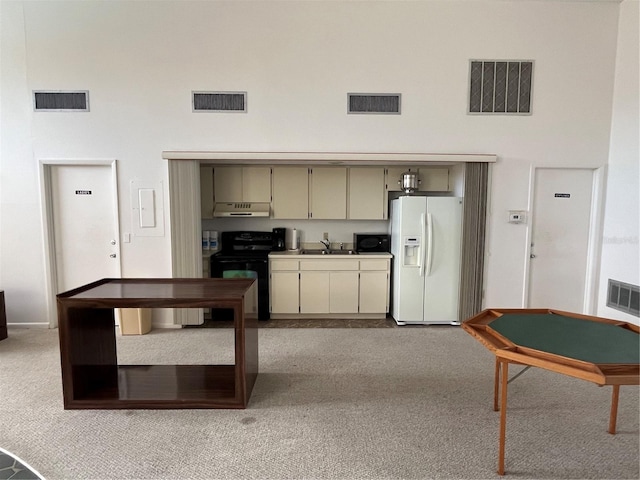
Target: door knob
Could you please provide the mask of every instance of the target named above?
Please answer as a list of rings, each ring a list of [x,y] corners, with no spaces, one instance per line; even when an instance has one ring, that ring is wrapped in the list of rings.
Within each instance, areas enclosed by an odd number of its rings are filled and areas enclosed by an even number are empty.
[[[113,254],[110,254],[110,258],[116,258],[116,254],[115,253],[111,253]]]
[[[112,245],[116,245],[116,240],[111,240],[110,243]]]

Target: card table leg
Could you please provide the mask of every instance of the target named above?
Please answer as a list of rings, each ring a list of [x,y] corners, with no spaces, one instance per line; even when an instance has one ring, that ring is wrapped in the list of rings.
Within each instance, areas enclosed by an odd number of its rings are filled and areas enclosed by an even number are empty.
[[[619,396],[620,385],[613,385],[611,406],[610,415],[609,427],[608,432],[611,434],[615,434],[616,432],[617,415]]]
[[[505,475],[505,447],[506,425],[507,397],[508,375],[508,362],[501,362],[502,374],[502,382],[501,380],[502,388],[501,394],[500,415],[499,450],[498,469],[498,475]]]
[[[494,411],[498,411],[499,409],[498,397],[499,395],[500,369],[500,362],[496,356],[495,368],[494,381],[494,405],[493,407]]]

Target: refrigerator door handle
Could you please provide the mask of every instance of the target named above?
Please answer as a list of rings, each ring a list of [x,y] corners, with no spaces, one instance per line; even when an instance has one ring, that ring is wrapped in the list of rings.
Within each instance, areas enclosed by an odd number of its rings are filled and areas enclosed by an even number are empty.
[[[420,217],[421,237],[421,244],[419,248],[419,256],[420,254],[419,263],[419,275],[420,277],[424,276],[425,266],[425,236],[426,230],[425,215],[423,212]]]
[[[428,241],[427,245],[428,245],[426,265],[426,276],[429,276],[431,274],[433,255],[432,256],[433,248],[433,231],[432,216],[429,212],[427,215],[427,229]]]

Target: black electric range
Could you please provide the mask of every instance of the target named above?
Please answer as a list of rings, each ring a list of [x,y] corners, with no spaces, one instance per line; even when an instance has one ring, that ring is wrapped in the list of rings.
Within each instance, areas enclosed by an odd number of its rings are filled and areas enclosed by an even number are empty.
[[[212,278],[256,278],[258,283],[258,320],[266,320],[270,319],[269,304],[269,288],[268,255],[273,250],[274,240],[273,232],[253,231],[233,231],[221,233],[221,250],[210,257],[210,272]]]

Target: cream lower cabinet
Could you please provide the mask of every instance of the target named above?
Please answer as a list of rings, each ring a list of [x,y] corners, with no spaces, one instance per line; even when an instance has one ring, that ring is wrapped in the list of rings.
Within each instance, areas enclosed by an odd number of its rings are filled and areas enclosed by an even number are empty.
[[[390,259],[367,259],[360,261],[359,296],[359,312],[365,314],[369,313],[389,312],[390,272]]]
[[[270,308],[272,313],[295,314],[299,314],[299,264],[298,260],[288,259],[270,260],[269,264],[270,270]]]
[[[328,313],[330,303],[329,272],[321,271],[306,271],[300,273],[299,277],[300,283],[300,314],[317,314]]]
[[[342,272],[338,271],[329,272],[323,271],[300,271],[300,314],[358,314],[359,300],[359,273],[355,271]]]
[[[358,313],[359,289],[358,261],[349,259],[342,260],[324,259],[300,260],[300,313],[319,314],[344,313]]]
[[[378,318],[386,316],[389,309],[389,298],[390,258],[357,260],[351,257],[340,259],[321,258],[311,259],[270,259],[270,271],[271,313],[274,318],[281,316],[311,317],[326,316],[337,317],[341,316]]]

